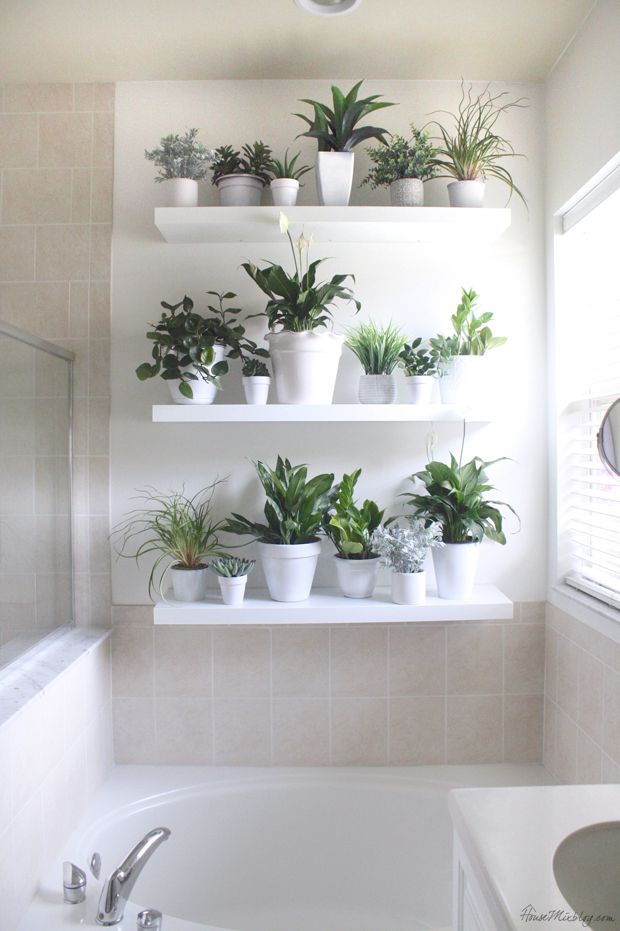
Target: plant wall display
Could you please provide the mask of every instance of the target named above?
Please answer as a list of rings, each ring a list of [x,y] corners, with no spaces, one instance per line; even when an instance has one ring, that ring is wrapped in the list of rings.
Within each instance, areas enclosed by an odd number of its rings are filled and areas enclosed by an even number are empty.
[[[376,94],[365,98],[358,99],[358,94],[363,81],[359,81],[345,94],[337,86],[332,86],[332,107],[311,99],[301,100],[313,108],[314,113],[312,118],[300,113],[294,114],[308,124],[309,129],[300,135],[316,139],[319,151],[349,152],[362,142],[375,138],[383,142],[387,131],[382,128],[374,126],[357,126],[362,119],[374,112],[384,108],[394,106],[391,102],[379,101],[380,95]]]
[[[197,141],[198,129],[192,128],[187,131],[183,137],[173,133],[162,138],[159,147],[150,151],[145,150],[145,158],[154,163],[159,171],[154,181],[159,182],[174,179],[201,180],[206,177],[211,163],[215,156],[214,151],[205,147],[202,143]]]

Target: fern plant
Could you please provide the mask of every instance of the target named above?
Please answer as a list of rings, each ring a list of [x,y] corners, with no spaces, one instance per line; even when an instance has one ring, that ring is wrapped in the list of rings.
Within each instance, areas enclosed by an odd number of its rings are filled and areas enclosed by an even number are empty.
[[[380,526],[384,513],[375,502],[367,499],[360,508],[355,502],[354,495],[356,485],[362,470],[358,468],[349,475],[345,474],[338,487],[337,494],[323,519],[323,530],[337,549],[338,555],[347,559],[369,559],[376,556],[372,546],[372,534]]]
[[[348,152],[362,142],[374,138],[384,143],[386,130],[375,126],[357,126],[361,119],[378,110],[395,105],[389,102],[378,102],[380,95],[372,95],[366,98],[358,99],[358,94],[363,81],[359,81],[345,94],[336,86],[331,86],[332,100],[331,107],[311,99],[304,99],[300,102],[309,104],[313,108],[314,114],[312,118],[300,113],[294,114],[309,124],[309,129],[301,135],[316,139],[319,151]]]

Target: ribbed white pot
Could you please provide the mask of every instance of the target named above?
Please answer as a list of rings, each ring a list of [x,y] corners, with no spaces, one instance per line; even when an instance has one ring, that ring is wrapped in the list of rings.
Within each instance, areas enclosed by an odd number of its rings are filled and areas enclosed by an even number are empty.
[[[453,404],[463,407],[468,407],[481,403],[488,392],[488,386],[485,381],[486,363],[485,356],[468,356],[454,356],[447,364],[445,370],[440,380],[440,391],[442,403]]]
[[[484,202],[485,184],[484,180],[463,180],[452,182],[448,184],[448,191],[450,207],[471,207],[473,208],[482,207]]]
[[[232,174],[221,176],[216,183],[219,194],[220,206],[260,206],[264,182],[257,176],[249,174]]]
[[[165,185],[167,201],[167,206],[172,207],[193,207],[197,206],[198,200],[198,183],[196,180],[183,178],[174,178],[161,183]]]
[[[300,185],[298,180],[287,178],[280,178],[271,180],[270,187],[274,206],[294,206],[296,205]]]
[[[424,191],[423,182],[419,179],[409,178],[405,178],[394,181],[389,185],[391,206],[414,207],[421,207],[424,203]]]
[[[171,567],[168,570],[171,580],[174,599],[178,601],[189,602],[195,602],[205,600],[207,592],[207,583],[208,569],[206,565],[204,568],[194,569],[190,569]]]
[[[414,376],[409,376],[405,377],[405,383],[409,402],[413,404],[426,405],[430,404],[432,395],[433,387],[434,377],[429,375],[418,375]]]
[[[437,587],[437,593],[440,598],[455,600],[466,600],[472,596],[480,550],[480,543],[447,543],[442,547],[437,547],[432,550]]]
[[[167,381],[172,399],[175,404],[209,404],[213,403],[218,393],[217,387],[211,382],[207,381],[199,375],[198,379],[190,382],[193,394],[193,398],[187,398],[179,391],[179,382],[175,381]],[[214,347],[214,359],[212,365],[224,359],[226,347],[218,345]],[[193,367],[186,367],[183,371],[188,371],[193,370]]]
[[[336,555],[334,557],[340,589],[345,597],[356,598],[367,598],[371,597],[376,586],[379,561],[378,556],[366,559],[349,559]]]
[[[250,405],[265,405],[267,402],[269,389],[272,379],[268,376],[243,376],[242,380],[246,403]]]
[[[408,605],[419,605],[425,603],[426,599],[426,575],[425,571],[408,573],[401,573],[393,571],[391,574],[391,583],[392,601],[397,604]]]
[[[390,404],[395,403],[397,395],[396,379],[393,374],[371,375],[365,374],[360,376],[358,396],[360,404]]]
[[[223,602],[227,605],[237,606],[243,603],[247,579],[247,575],[235,577],[226,577],[218,576],[218,580]]]
[[[319,204],[323,206],[347,206],[350,198],[353,178],[354,162],[354,152],[331,152],[318,152],[315,167],[316,182]]]
[[[332,403],[337,373],[344,337],[330,332],[313,330],[299,333],[285,331],[266,335],[269,346],[278,404],[320,405]]]
[[[294,545],[258,543],[258,548],[269,592],[272,599],[281,602],[298,602],[306,600],[310,593],[321,548],[321,541],[317,540],[312,542]]]

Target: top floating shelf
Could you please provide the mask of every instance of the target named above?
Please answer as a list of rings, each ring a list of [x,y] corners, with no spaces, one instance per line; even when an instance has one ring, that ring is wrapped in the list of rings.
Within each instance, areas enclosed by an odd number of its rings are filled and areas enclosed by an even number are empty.
[[[284,208],[292,228],[304,226],[317,242],[409,243],[414,242],[442,243],[492,242],[511,225],[511,210],[504,208],[371,207],[324,207],[313,206]],[[205,207],[183,208],[155,208],[155,224],[165,241],[174,243],[283,242],[278,222],[280,207]]]

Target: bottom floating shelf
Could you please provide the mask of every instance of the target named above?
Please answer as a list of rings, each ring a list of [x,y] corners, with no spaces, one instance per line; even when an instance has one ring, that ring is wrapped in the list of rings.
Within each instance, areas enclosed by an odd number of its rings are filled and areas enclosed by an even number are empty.
[[[249,590],[244,603],[238,607],[224,605],[215,594],[206,601],[191,603],[176,602],[170,599],[157,603],[154,609],[154,623],[158,625],[271,625],[426,622],[481,620],[504,620],[513,618],[513,603],[493,585],[480,585],[475,588],[471,599],[463,602],[437,598],[433,592],[429,593],[425,604],[417,606],[396,605],[391,601],[389,589],[380,587],[371,599],[352,599],[343,597],[337,589],[315,589],[307,601],[296,603],[272,602],[266,590]]]

